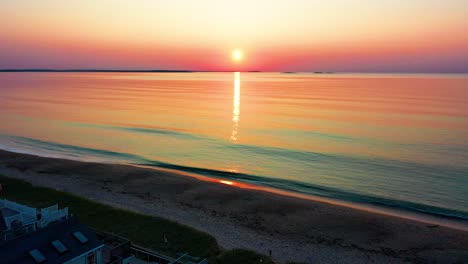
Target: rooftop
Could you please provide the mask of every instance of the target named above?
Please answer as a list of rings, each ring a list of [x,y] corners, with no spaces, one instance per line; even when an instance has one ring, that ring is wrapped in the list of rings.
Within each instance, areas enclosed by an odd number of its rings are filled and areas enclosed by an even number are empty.
[[[71,217],[61,221],[50,224],[46,227],[17,238],[0,243],[0,264],[14,263],[19,264],[56,263],[63,263],[81,255],[93,249],[103,247],[103,243],[99,241],[94,233],[85,226],[79,223],[75,217]],[[80,237],[85,239],[77,239],[74,233],[81,233]]]
[[[20,214],[20,212],[16,210],[9,208],[3,207],[5,208],[0,208],[0,210],[4,217],[8,217],[13,216],[19,214]]]

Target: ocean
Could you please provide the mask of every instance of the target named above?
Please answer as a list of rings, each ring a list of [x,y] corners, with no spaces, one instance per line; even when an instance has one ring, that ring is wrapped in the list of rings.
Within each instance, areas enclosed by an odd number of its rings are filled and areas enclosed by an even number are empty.
[[[364,74],[258,73],[118,73],[29,72],[8,73],[0,73],[0,149],[43,156],[100,162],[133,164],[175,170],[321,197],[468,220],[468,75]]]

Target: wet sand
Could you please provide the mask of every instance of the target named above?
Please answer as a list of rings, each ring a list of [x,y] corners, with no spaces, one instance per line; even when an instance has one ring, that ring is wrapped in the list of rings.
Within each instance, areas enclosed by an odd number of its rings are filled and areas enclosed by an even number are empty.
[[[364,211],[337,205],[275,194],[268,192],[235,187],[218,183],[205,181],[171,172],[130,166],[94,163],[40,157],[24,154],[19,154],[0,150],[0,174],[28,181],[36,185],[58,189],[117,207],[170,219],[206,232],[214,236],[222,248],[248,248],[267,255],[271,249],[273,259],[278,262],[297,261],[311,263],[463,263],[468,262],[468,232],[406,219]]]

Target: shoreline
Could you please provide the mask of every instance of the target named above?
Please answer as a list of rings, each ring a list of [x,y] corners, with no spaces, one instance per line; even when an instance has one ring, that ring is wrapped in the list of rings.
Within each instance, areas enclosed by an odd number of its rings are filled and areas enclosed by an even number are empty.
[[[217,182],[203,181],[199,179],[164,170],[150,169],[127,165],[93,163],[41,157],[4,151],[0,149],[0,173],[6,176],[25,180],[36,185],[58,189],[110,205],[116,207],[162,217],[182,223],[213,235],[224,248],[244,247],[267,255],[271,249],[273,259],[280,262],[295,261],[322,263],[360,263],[365,262],[394,263],[409,261],[418,261],[453,262],[468,259],[468,237],[464,231],[456,230],[439,225],[428,225],[422,222],[350,208],[315,199],[304,199],[251,188],[237,188]]]
[[[410,208],[387,205],[379,203],[365,202],[359,202],[334,198],[306,193],[297,192],[292,190],[282,189],[262,185],[243,182],[231,178],[227,179],[214,176],[208,176],[192,172],[156,166],[133,163],[117,163],[107,159],[98,160],[88,159],[77,159],[69,157],[57,155],[41,155],[34,151],[30,152],[12,148],[0,148],[1,151],[47,158],[68,160],[82,162],[116,165],[130,166],[152,170],[158,172],[165,172],[179,176],[187,177],[191,177],[202,181],[220,184],[224,184],[239,188],[266,192],[278,195],[292,197],[346,207],[367,212],[381,214],[420,222],[430,224],[439,225],[468,232],[468,219],[457,216],[445,214],[440,214],[429,211],[414,210]]]
[[[134,164],[120,164],[153,170],[167,172],[182,176],[195,178],[199,180],[208,182],[228,185],[234,188],[238,188],[259,191],[266,192],[282,196],[292,197],[307,200],[345,207],[370,213],[380,214],[424,223],[437,225],[468,232],[468,220],[456,216],[440,215],[430,212],[412,211],[409,209],[396,208],[389,206],[376,205],[368,203],[361,203],[336,199],[309,194],[285,190],[231,180],[227,180],[181,171],[170,169]]]

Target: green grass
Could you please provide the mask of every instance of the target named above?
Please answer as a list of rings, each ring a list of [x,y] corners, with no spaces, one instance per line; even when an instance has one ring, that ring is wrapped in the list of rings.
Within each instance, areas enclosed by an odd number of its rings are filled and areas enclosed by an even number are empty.
[[[3,187],[0,197],[33,207],[42,208],[57,204],[61,207],[68,207],[70,213],[77,216],[80,222],[94,229],[114,234],[129,239],[134,243],[153,250],[173,256],[177,253],[186,252],[194,256],[203,257],[208,257],[211,264],[225,264],[233,263],[254,264],[258,263],[267,264],[273,263],[269,258],[249,250],[237,249],[221,252],[215,238],[207,234],[176,222],[157,217],[149,216],[107,206],[78,196],[48,188],[34,186],[27,182],[3,176],[0,176],[0,183]],[[164,236],[167,236],[168,244],[164,240]]]

